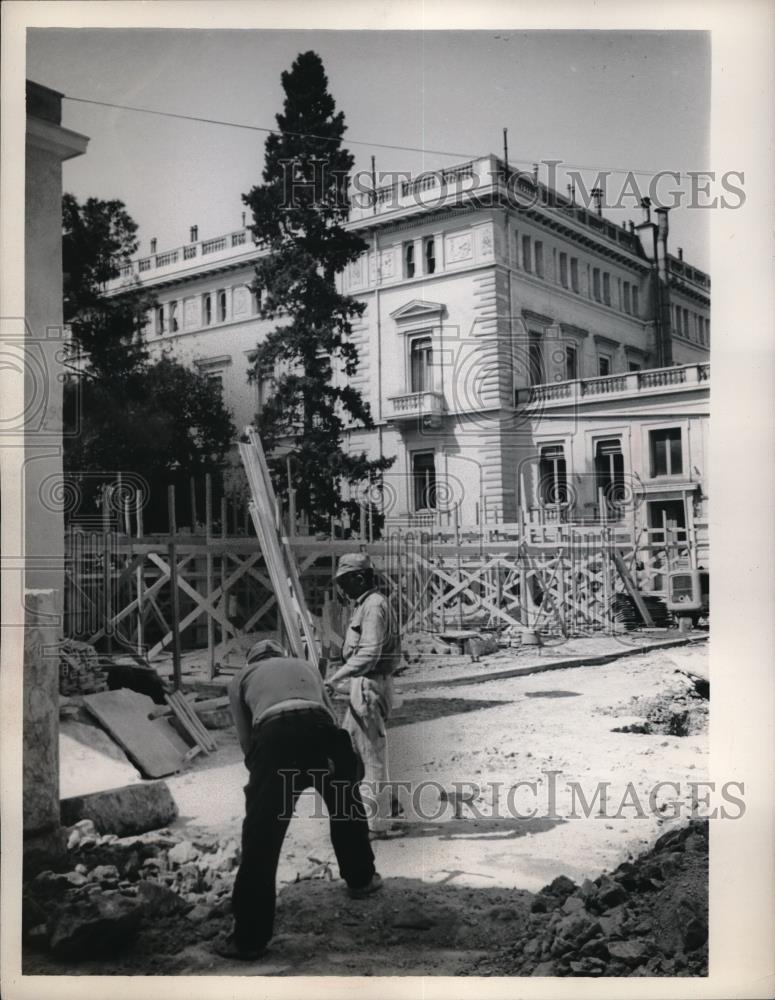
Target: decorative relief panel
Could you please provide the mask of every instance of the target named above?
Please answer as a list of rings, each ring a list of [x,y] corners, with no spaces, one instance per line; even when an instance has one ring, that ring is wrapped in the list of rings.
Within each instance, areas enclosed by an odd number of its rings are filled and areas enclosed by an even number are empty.
[[[472,239],[472,235],[469,231],[468,233],[450,235],[445,238],[445,259],[447,263],[454,263],[460,261],[472,259],[473,254]]]
[[[492,259],[494,255],[493,233],[491,227],[483,227],[477,230],[478,254],[481,259]]]
[[[393,249],[382,253],[381,258],[381,271],[383,279],[392,278],[395,272],[395,258]]]
[[[250,293],[248,288],[244,286],[239,286],[233,290],[232,304],[234,317],[241,317],[249,315],[250,311]]]

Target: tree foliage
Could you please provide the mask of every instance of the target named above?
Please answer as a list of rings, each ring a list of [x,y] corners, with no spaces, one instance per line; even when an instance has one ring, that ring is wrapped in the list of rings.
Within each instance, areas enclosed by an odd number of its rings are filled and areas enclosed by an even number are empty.
[[[343,112],[337,112],[320,56],[311,51],[300,54],[281,78],[285,96],[283,113],[276,115],[279,131],[266,138],[263,182],[242,197],[253,213],[253,234],[257,243],[269,252],[257,263],[254,290],[260,299],[260,316],[278,322],[258,347],[250,378],[274,375],[274,392],[256,419],[263,441],[270,452],[282,443],[284,456],[272,458],[278,491],[286,493],[285,455],[290,454],[297,509],[305,511],[314,527],[323,527],[346,506],[341,497],[342,483],[359,484],[389,467],[394,459],[370,460],[365,452],[351,453],[344,448],[347,426],[374,427],[368,404],[347,381],[358,371],[358,351],[350,338],[354,323],[366,307],[356,299],[338,292],[335,276],[365,251],[366,245],[359,235],[344,228],[349,212],[347,185],[354,158],[342,145],[345,128]]]
[[[236,434],[229,414],[224,406],[220,387],[167,356],[151,359],[145,339],[146,319],[156,300],[140,285],[130,286],[119,296],[106,296],[103,284],[119,275],[119,268],[137,248],[136,225],[120,201],[101,201],[91,197],[81,206],[71,194],[63,197],[64,316],[71,328],[73,345],[82,359],[64,386],[65,435],[64,464],[67,473],[88,472],[112,478],[117,471],[137,473],[148,480],[153,491],[162,492],[172,477],[215,471],[221,464]]]

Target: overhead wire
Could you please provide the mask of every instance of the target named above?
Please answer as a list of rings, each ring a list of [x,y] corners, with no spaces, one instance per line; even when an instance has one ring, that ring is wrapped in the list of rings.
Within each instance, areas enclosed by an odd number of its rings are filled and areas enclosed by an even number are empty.
[[[311,133],[286,130],[160,110],[126,105],[66,95],[62,99],[79,103],[206,124],[240,129],[268,134],[282,134],[322,141],[338,141],[329,136],[323,136]],[[343,140],[348,145],[356,145],[369,147],[468,159],[475,159],[482,154],[476,153],[445,150],[357,139],[349,137]],[[609,166],[594,166],[551,159],[564,168],[621,174],[653,176],[661,171]],[[510,162],[532,166],[542,161],[534,159],[522,159],[510,157]],[[688,173],[677,171],[669,171],[671,176],[688,177]]]

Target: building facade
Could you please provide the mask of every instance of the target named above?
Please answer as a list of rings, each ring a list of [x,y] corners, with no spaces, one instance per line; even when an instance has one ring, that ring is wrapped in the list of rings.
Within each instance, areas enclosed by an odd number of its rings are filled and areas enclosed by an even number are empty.
[[[381,485],[380,502],[388,518],[418,520],[456,515],[460,522],[512,522],[519,516],[575,520],[624,517],[623,484],[641,498],[630,505],[638,520],[660,519],[656,504],[684,503],[683,514],[668,506],[671,523],[688,524],[698,489],[702,493],[710,336],[708,276],[667,251],[667,213],[646,214],[643,224],[620,226],[558,194],[535,177],[507,178],[501,160],[488,156],[459,166],[386,185],[352,208],[348,225],[363,236],[368,249],[340,275],[341,289],[367,306],[352,332],[361,362],[352,382],[369,402],[376,429],[349,428],[351,448],[397,458]],[[151,253],[125,266],[110,293],[137,279],[153,290],[159,302],[146,330],[151,349],[166,350],[219,382],[238,427],[251,421],[271,390],[273,372],[249,385],[246,370],[269,325],[259,319],[252,267],[259,253],[245,227],[203,242],[192,226],[189,243],[172,250]]]

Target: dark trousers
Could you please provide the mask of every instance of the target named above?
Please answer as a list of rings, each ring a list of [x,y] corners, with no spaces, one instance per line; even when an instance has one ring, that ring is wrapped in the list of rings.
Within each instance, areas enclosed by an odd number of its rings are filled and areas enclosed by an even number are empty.
[[[297,711],[266,721],[254,730],[252,743],[246,762],[250,772],[249,782],[245,788],[246,812],[242,830],[241,860],[232,895],[235,940],[239,947],[247,949],[264,947],[272,937],[275,910],[276,872],[283,840],[299,794],[311,785],[321,795],[329,812],[331,840],[341,876],[350,887],[362,887],[370,881],[375,871],[366,818],[358,786],[360,762],[345,732],[336,728],[325,713]]]

